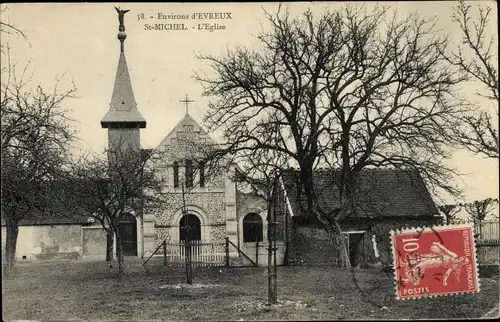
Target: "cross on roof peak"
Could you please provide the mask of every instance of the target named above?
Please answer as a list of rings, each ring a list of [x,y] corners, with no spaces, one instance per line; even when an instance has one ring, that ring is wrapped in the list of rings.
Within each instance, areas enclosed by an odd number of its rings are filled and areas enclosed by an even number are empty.
[[[189,100],[188,97],[188,95],[186,94],[184,99],[179,101],[179,102],[184,103],[185,103],[186,110],[186,114],[190,114],[188,112],[189,103],[195,102],[193,100]]]

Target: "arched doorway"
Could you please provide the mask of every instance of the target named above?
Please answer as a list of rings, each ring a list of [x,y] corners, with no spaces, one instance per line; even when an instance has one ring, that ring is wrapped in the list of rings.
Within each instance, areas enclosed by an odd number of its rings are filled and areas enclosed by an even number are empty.
[[[133,215],[129,214],[124,214],[119,218],[118,225],[118,232],[122,242],[122,246],[123,256],[137,256],[137,228],[136,219]],[[118,247],[118,243],[116,246]]]
[[[190,241],[195,241],[193,240],[200,241],[201,239],[201,224],[200,220],[196,215],[192,214],[188,214],[181,217],[179,224],[179,237],[180,241],[185,241],[188,237]]]
[[[262,219],[260,215],[256,213],[248,213],[243,219],[243,242],[245,243],[258,242],[256,241],[263,242],[263,223]]]

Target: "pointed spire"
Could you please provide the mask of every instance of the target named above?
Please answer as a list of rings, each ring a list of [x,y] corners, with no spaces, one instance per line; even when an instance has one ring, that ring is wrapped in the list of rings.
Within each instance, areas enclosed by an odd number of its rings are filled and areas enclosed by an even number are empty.
[[[101,121],[101,126],[106,129],[112,125],[110,124],[138,126],[141,128],[146,128],[146,122],[137,109],[137,106],[133,92],[128,68],[124,52],[124,41],[126,37],[125,30],[123,23],[123,15],[130,10],[121,10],[115,7],[115,8],[119,15],[119,20],[120,24],[119,29],[118,38],[121,44],[120,49],[120,53],[115,82],[109,110]]]

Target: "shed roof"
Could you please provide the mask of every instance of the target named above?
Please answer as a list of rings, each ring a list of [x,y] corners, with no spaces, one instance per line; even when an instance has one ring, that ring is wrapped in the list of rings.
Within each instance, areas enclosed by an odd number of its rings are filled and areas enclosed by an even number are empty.
[[[382,217],[437,217],[439,213],[422,178],[418,173],[392,169],[365,169],[358,175],[355,196],[356,217],[367,217],[371,218]],[[313,177],[317,202],[323,211],[330,212],[337,208],[339,204],[339,192],[338,185],[340,172],[332,170],[323,170],[314,172]],[[304,216],[303,211],[304,197],[299,198],[299,173],[295,170],[288,170],[282,173],[283,184],[294,216]]]

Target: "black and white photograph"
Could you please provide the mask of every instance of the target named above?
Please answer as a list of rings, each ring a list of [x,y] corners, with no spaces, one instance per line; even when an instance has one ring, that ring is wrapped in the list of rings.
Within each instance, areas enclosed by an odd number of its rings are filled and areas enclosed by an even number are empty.
[[[494,319],[500,318],[500,288],[498,9],[496,1],[208,2],[186,3],[1,3],[0,8],[1,204],[2,320],[117,321],[247,321]]]

